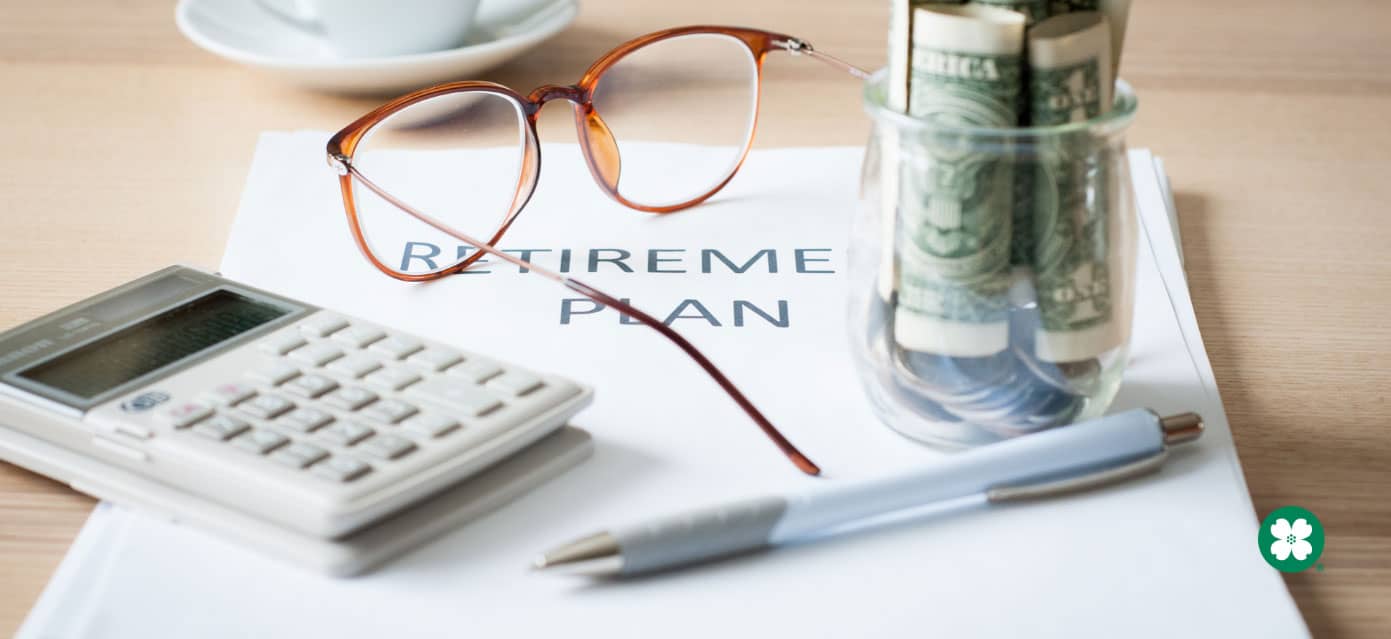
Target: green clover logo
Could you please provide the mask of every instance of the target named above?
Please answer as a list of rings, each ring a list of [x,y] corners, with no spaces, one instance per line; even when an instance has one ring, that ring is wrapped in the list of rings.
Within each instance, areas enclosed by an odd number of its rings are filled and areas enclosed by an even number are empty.
[[[1258,546],[1262,556],[1269,565],[1282,572],[1299,572],[1315,565],[1323,552],[1325,539],[1323,527],[1317,517],[1309,510],[1296,506],[1286,506],[1276,510],[1265,518],[1258,533]]]

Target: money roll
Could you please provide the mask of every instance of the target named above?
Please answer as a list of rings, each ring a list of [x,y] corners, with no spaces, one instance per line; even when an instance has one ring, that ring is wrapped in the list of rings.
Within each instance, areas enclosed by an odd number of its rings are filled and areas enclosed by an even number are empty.
[[[1111,254],[1117,243],[1110,214],[1114,207],[1107,184],[1111,153],[1083,134],[1063,135],[1042,140],[1037,151],[1033,205],[1033,268],[1041,321],[1034,341],[1037,358],[1050,362],[1079,362],[1099,355],[1121,344],[1123,331],[1114,318],[1111,299],[1118,256]],[[1047,19],[1031,29],[1028,36],[1030,117],[1035,126],[1051,126],[1084,121],[1109,111],[1112,100],[1110,30],[1107,18],[1099,12],[1075,12]]]
[[[943,135],[931,127],[901,137],[899,167],[897,304],[894,310],[894,341],[902,349],[958,357],[982,357],[998,353],[1008,348],[1008,303],[1012,214],[1013,157],[998,150],[971,148],[969,140],[944,144]],[[908,99],[908,113],[916,118],[946,127],[1014,128],[1021,113],[1025,16],[1014,11],[972,4],[918,6],[913,13]]]

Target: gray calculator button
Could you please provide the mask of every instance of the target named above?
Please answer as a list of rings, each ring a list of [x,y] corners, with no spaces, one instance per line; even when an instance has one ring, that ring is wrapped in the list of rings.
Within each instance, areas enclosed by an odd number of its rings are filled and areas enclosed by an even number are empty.
[[[289,333],[268,337],[258,345],[262,350],[270,354],[278,356],[283,355],[300,347],[306,345],[306,340],[297,334]]]
[[[248,377],[256,381],[269,385],[276,386],[296,377],[301,373],[297,368],[288,362],[276,361],[248,372]]]
[[[451,418],[439,415],[422,414],[408,419],[401,423],[402,428],[412,433],[427,437],[438,437],[459,427],[459,423]]]
[[[331,363],[327,367],[330,371],[355,378],[360,378],[382,367],[379,361],[365,355],[355,354],[337,360]]]
[[[421,375],[404,369],[383,369],[368,375],[364,380],[369,384],[392,391],[396,391],[421,380]]]
[[[308,398],[316,398],[337,388],[339,384],[331,379],[317,374],[305,374],[287,383],[282,387],[285,391]]]
[[[332,336],[334,340],[351,347],[361,349],[385,337],[385,333],[381,330],[370,326],[355,326],[339,331]]]
[[[213,410],[201,402],[186,402],[165,409],[160,416],[161,420],[175,428],[185,428],[212,415]]]
[[[505,395],[516,396],[523,396],[545,385],[540,378],[529,373],[518,371],[509,371],[492,379],[487,382],[487,387],[500,392]]]
[[[289,357],[312,366],[322,366],[343,356],[342,350],[330,343],[324,342],[319,342],[305,346],[290,353]]]
[[[244,450],[258,454],[264,454],[288,442],[288,438],[278,433],[268,430],[255,429],[233,440],[234,445]]]
[[[390,336],[371,345],[370,350],[394,359],[400,359],[408,356],[422,349],[423,345],[419,341],[412,338],[401,336]]]
[[[347,410],[356,410],[378,399],[376,394],[368,390],[358,387],[344,387],[324,397],[322,401],[330,405]]]
[[[310,470],[316,475],[334,481],[343,482],[350,481],[371,471],[371,467],[364,462],[345,456],[336,456],[315,465]]]
[[[197,425],[192,431],[208,437],[219,440],[227,440],[249,429],[249,424],[243,420],[227,415],[219,415],[215,417]]]
[[[502,368],[497,364],[488,360],[479,358],[470,358],[469,360],[448,370],[448,374],[467,380],[475,384],[481,384],[489,379],[502,373]]]
[[[217,406],[231,406],[250,398],[256,394],[255,389],[250,385],[233,382],[229,382],[216,385],[205,394],[206,399]]]
[[[294,408],[294,404],[290,401],[276,395],[265,394],[242,403],[237,407],[255,417],[263,419],[270,419],[287,412]]]
[[[417,365],[431,371],[441,371],[459,362],[464,358],[456,352],[443,349],[427,348],[412,355],[407,359],[408,363]]]
[[[449,405],[469,416],[479,416],[499,408],[502,404],[501,400],[482,388],[465,381],[447,378],[429,380],[413,388],[412,392]]]
[[[272,453],[270,458],[277,462],[297,469],[301,469],[322,459],[328,455],[328,451],[318,446],[305,442],[295,442]]]
[[[373,404],[362,411],[362,416],[377,422],[387,424],[394,424],[418,412],[417,408],[404,402],[393,399],[387,399]]]
[[[338,331],[348,327],[349,323],[345,318],[332,315],[325,315],[313,318],[303,323],[300,327],[303,332],[314,337],[326,337]]]
[[[369,426],[354,422],[339,421],[319,431],[317,435],[330,442],[345,446],[350,446],[372,435],[375,431]]]
[[[388,434],[375,437],[362,444],[359,449],[368,455],[383,460],[392,460],[408,454],[416,449],[415,443],[403,437]]]
[[[311,407],[300,407],[280,417],[276,423],[301,432],[310,432],[333,421],[333,417],[327,412]]]

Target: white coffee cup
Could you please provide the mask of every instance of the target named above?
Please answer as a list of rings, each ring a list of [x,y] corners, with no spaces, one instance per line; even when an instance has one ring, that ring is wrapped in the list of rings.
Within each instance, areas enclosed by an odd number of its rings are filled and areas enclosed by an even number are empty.
[[[339,56],[356,58],[404,55],[451,49],[462,45],[473,27],[480,0],[259,0],[260,6],[293,27],[324,38]]]

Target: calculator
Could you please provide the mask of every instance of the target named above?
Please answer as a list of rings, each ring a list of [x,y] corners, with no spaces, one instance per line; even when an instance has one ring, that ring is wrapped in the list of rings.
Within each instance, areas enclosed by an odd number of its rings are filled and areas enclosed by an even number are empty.
[[[0,334],[0,458],[58,479],[100,497],[113,492],[126,501],[156,503],[166,511],[198,502],[318,539],[339,539],[455,486],[558,430],[592,399],[592,389],[578,383],[252,287],[188,267],[170,267]]]

